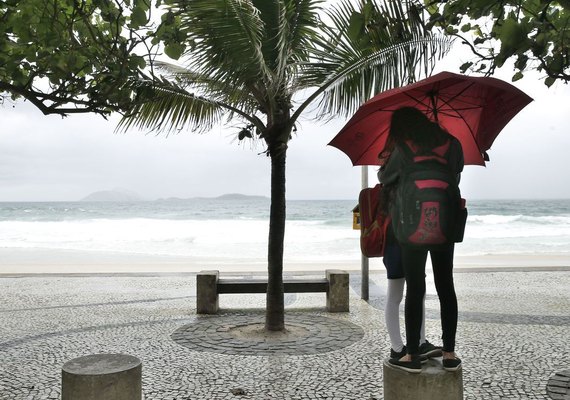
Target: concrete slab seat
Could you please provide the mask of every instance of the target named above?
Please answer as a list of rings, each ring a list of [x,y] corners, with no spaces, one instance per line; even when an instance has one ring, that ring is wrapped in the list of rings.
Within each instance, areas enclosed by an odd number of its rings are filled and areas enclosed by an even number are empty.
[[[441,358],[433,358],[422,366],[422,372],[418,374],[406,372],[394,367],[388,363],[388,359],[384,359],[383,370],[384,400],[463,400],[463,385],[462,368],[454,372],[444,371]]]
[[[62,400],[142,400],[142,362],[136,357],[123,354],[91,354],[70,360],[62,366]]]
[[[219,294],[267,293],[267,280],[261,279],[220,279],[218,270],[200,271],[197,275],[197,314],[216,314],[219,309]],[[349,275],[345,270],[325,270],[325,278],[319,279],[284,279],[284,293],[326,292],[326,307],[328,312],[349,312]]]

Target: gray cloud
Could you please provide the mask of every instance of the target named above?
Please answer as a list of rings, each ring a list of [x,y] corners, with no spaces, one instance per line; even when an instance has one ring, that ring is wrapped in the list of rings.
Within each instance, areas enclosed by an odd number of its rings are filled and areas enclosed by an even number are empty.
[[[92,192],[120,187],[135,191],[145,198],[211,196],[235,192],[268,196],[270,192],[270,161],[261,153],[263,146],[251,149],[249,145],[239,145],[231,139],[236,130],[218,128],[208,134],[201,135],[185,132],[170,137],[150,135],[135,131],[122,134],[113,133],[118,119],[105,120],[97,116],[46,117],[29,104],[18,103],[15,108],[8,106],[1,108],[2,122],[0,129],[0,201],[78,200]],[[529,77],[515,83],[535,100],[516,117],[499,136],[490,152],[491,161],[486,168],[467,166],[462,181],[462,191],[467,198],[570,198],[570,169],[567,164],[570,136],[568,132],[570,125],[570,88],[563,85],[548,89],[536,79]],[[297,136],[291,141],[288,155],[287,196],[291,199],[356,199],[360,186],[360,168],[352,167],[348,158],[338,150],[326,145],[345,123],[344,118],[325,124],[303,121]],[[370,167],[370,185],[375,183],[375,168]],[[502,79],[509,79],[509,70]]]

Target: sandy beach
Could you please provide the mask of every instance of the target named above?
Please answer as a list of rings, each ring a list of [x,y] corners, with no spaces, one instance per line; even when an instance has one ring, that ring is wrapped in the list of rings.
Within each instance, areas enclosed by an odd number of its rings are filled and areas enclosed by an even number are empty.
[[[195,273],[202,270],[214,269],[229,273],[246,272],[264,273],[268,267],[263,260],[237,258],[232,260],[215,256],[204,258],[177,256],[156,256],[122,253],[111,253],[45,249],[0,249],[0,275],[5,274],[96,273]],[[534,255],[513,254],[506,255],[456,256],[455,263],[456,269],[532,268],[559,269],[570,268],[570,255],[564,254]],[[347,261],[332,260],[323,255],[319,261],[289,261],[285,256],[284,265],[284,272],[316,272],[328,269],[342,269],[350,271],[361,271],[361,260]],[[371,271],[383,272],[384,267],[380,258],[369,259],[369,267]]]

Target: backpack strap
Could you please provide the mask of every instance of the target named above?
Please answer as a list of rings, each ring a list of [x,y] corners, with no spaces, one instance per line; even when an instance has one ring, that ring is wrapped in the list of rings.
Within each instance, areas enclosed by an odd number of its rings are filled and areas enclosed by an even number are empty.
[[[448,154],[450,150],[451,144],[451,140],[447,139],[445,143],[439,146],[428,151],[427,154],[418,155],[419,149],[413,142],[409,140],[405,142],[406,146],[404,146],[404,152],[408,154],[408,155],[414,163],[429,161],[434,161],[440,164],[444,165],[448,165]]]

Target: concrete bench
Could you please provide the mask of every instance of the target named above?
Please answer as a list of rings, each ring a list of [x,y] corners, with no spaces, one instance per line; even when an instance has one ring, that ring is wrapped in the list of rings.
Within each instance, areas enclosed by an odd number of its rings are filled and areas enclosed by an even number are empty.
[[[197,273],[197,314],[214,314],[218,312],[219,306],[219,294],[267,293],[267,280],[261,279],[220,279],[218,270],[210,270]],[[326,307],[328,312],[349,312],[349,274],[341,270],[325,270],[325,278],[319,279],[284,279],[284,293],[326,292]]]

